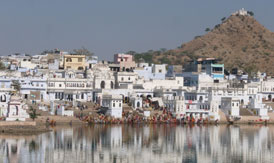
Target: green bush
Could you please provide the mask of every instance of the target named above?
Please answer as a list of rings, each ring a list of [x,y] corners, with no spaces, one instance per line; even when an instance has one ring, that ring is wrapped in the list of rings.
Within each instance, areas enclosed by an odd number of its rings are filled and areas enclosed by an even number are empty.
[[[242,50],[244,52],[246,52],[247,48],[248,47],[243,47]]]

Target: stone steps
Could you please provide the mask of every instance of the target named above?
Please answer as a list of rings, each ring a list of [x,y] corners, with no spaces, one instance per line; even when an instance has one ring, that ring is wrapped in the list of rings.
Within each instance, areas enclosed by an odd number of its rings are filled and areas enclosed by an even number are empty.
[[[254,116],[254,114],[249,110],[245,108],[240,108],[240,116]]]

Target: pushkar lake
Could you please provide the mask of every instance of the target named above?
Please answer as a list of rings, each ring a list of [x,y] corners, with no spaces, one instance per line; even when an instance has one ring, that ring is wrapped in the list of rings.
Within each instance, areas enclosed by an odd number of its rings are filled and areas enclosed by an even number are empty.
[[[235,163],[239,162],[254,163],[274,163],[274,126],[270,125],[266,126],[262,125],[211,125],[207,126],[187,125],[93,125],[90,126],[80,126],[76,127],[66,126],[58,126],[54,128],[52,132],[45,133],[38,135],[18,136],[20,135],[0,135],[0,161],[9,163],[22,162],[32,163],[48,162],[77,163],[75,162],[108,163],[132,163],[136,162],[147,163],[158,163],[187,162],[194,163],[198,162],[205,163]]]

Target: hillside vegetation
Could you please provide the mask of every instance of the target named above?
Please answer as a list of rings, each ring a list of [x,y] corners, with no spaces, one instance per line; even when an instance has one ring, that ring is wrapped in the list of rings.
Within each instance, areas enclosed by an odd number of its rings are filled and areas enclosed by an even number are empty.
[[[253,16],[233,15],[226,19],[222,18],[222,23],[217,25],[212,30],[206,27],[207,34],[201,36],[197,36],[191,41],[183,44],[176,49],[166,51],[166,50],[153,51],[151,50],[145,53],[135,53],[135,60],[138,61],[142,58],[144,60],[148,62],[174,64],[184,64],[189,61],[201,57],[213,57],[219,59],[221,63],[224,63],[227,70],[231,70],[233,68],[238,68],[249,73],[260,71],[265,72],[270,75],[274,75],[274,33],[267,29],[255,20]]]

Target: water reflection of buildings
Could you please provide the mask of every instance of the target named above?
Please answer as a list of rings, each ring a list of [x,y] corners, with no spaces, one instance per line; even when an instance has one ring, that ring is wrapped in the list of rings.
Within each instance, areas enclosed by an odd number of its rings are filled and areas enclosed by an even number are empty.
[[[273,149],[274,127],[260,126],[262,127],[252,126],[197,126],[193,127],[189,126],[156,125],[146,126],[132,126],[116,125],[112,126],[104,125],[96,125],[90,127],[60,128],[53,132],[44,134],[30,138],[24,137],[16,138],[5,136],[0,137],[0,155],[4,162],[18,162],[19,160],[23,162],[117,162],[185,162],[189,161],[196,162],[272,162],[274,153]]]
[[[19,139],[20,140],[16,139],[6,139],[0,142],[1,149],[1,153],[5,153],[8,157],[5,157],[1,160],[4,160],[4,162],[8,162],[13,163],[19,162],[20,158],[19,158],[21,151],[20,153],[21,147],[21,146],[23,143],[23,141]]]

